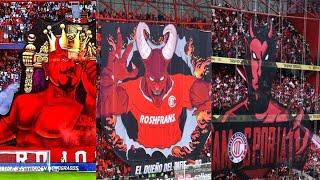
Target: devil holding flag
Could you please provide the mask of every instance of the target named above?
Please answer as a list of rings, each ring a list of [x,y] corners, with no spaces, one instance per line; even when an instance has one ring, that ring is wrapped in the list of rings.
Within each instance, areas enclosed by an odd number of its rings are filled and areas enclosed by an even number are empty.
[[[210,62],[206,60],[196,61],[191,58],[195,40],[202,36],[192,37],[193,31],[189,33],[188,43],[185,35],[180,39],[176,27],[172,24],[165,26],[161,35],[156,35],[157,31],[163,27],[155,26],[150,29],[147,24],[140,22],[135,29],[132,25],[132,32],[127,44],[123,44],[126,29],[113,24],[116,38],[107,34],[107,42],[110,47],[107,58],[107,65],[101,69],[100,88],[98,107],[102,123],[105,123],[105,131],[107,140],[112,146],[117,155],[133,166],[134,175],[165,172],[174,170],[174,162],[189,159],[197,159],[199,154],[210,134],[211,107],[210,92],[210,84],[201,78]],[[209,43],[208,49],[211,48]]]
[[[251,19],[249,30],[248,44],[249,46],[248,57],[244,64],[245,71],[248,90],[248,94],[245,99],[227,111],[214,125],[212,135],[213,140],[212,153],[212,169],[214,174],[218,173],[224,170],[229,170],[235,172],[239,177],[254,178],[260,178],[265,177],[270,170],[284,164],[289,167],[301,169],[305,160],[307,148],[309,144],[311,135],[309,122],[302,109],[298,114],[294,115],[289,114],[287,109],[280,105],[277,101],[272,99],[271,93],[272,83],[277,71],[275,60],[275,39],[273,33],[272,23],[270,22],[268,26],[255,27]]]

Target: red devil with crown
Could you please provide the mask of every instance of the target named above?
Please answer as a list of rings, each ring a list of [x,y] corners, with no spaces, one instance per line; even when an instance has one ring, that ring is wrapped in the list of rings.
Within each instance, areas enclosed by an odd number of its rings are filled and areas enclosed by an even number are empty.
[[[34,93],[18,95],[14,100],[11,110],[8,116],[0,117],[0,143],[4,145],[12,140],[16,140],[16,146],[21,147],[44,147],[48,148],[55,147],[60,147],[95,146],[95,81],[96,65],[95,61],[87,61],[84,51],[86,51],[86,45],[80,42],[80,27],[72,40],[68,39],[66,32],[64,31],[65,25],[61,24],[62,32],[61,36],[55,36],[51,30],[52,26],[48,26],[44,33],[49,37],[48,58],[48,62],[42,63],[42,67],[45,71],[48,82],[48,87],[43,91]],[[81,81],[86,91],[86,98],[85,103],[78,102],[76,96],[76,89]],[[31,34],[30,38],[35,37]],[[91,32],[86,34],[90,36]],[[26,48],[28,52],[29,45]]]

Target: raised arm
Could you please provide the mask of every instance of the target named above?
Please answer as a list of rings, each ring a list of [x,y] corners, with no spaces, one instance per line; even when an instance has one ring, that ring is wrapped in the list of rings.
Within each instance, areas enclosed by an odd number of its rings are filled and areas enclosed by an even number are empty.
[[[129,55],[133,47],[132,43],[128,44],[122,53],[123,40],[120,31],[120,28],[117,29],[117,43],[110,37],[108,38],[108,42],[112,48],[109,53],[108,58],[107,66],[102,70],[100,78],[100,88],[98,104],[98,115],[107,116],[114,115],[118,115],[127,112],[128,108],[128,96],[125,89],[120,86],[120,84],[123,80],[127,78],[136,77],[138,73],[138,71],[132,63],[133,69],[130,73],[127,69],[126,62]]]

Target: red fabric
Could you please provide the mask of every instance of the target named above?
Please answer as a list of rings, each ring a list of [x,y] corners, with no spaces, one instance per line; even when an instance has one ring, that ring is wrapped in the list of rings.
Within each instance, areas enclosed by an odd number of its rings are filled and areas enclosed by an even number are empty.
[[[146,96],[140,88],[141,78],[136,80],[125,83],[122,86],[128,94],[129,99],[128,106],[128,111],[131,111],[137,122],[138,126],[138,142],[139,142],[146,147],[154,148],[152,147],[164,148],[169,147],[174,144],[181,139],[181,131],[179,127],[179,121],[183,106],[184,107],[191,108],[190,95],[190,89],[195,80],[195,78],[191,76],[175,75],[170,76],[173,82],[172,88],[168,92],[163,99],[160,107],[155,106],[151,99]],[[158,137],[167,137],[163,138],[155,140]],[[135,97],[133,99],[129,97]]]

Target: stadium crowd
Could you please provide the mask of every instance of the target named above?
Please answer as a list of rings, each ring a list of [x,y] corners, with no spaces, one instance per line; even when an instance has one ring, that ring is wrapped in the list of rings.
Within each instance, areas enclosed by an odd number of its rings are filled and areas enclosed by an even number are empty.
[[[248,29],[250,16],[246,14],[241,15],[235,12],[215,10],[213,18],[212,35],[212,46],[214,55],[225,57],[232,57],[245,58],[247,49],[245,37],[248,36]],[[277,75],[280,76],[273,81],[272,97],[285,107],[292,113],[296,113],[299,109],[303,108],[306,113],[314,113],[318,111],[316,104],[318,100],[315,91],[315,87],[308,83],[304,83],[296,77]],[[218,73],[213,74],[212,92],[214,113],[222,114],[226,110],[243,100],[247,95],[247,86],[245,80],[238,74],[232,75],[220,70]],[[304,43],[303,37],[299,34],[289,22],[285,20],[281,25],[273,28],[278,32],[273,34],[276,36],[277,58],[280,62],[289,63],[311,64],[310,50],[308,44]],[[144,20],[159,21],[174,21],[173,17],[164,17],[153,12],[145,14],[131,13],[126,14],[124,11],[117,12],[105,10],[99,14],[100,17],[108,19],[121,19],[125,21],[127,19]],[[268,176],[271,180],[277,177],[295,177],[299,174],[290,170],[285,166],[272,170]],[[236,179],[235,174],[231,172],[218,175],[218,179],[225,178],[232,179]],[[108,157],[107,159],[117,159],[115,154],[106,149],[111,149],[111,146],[103,150]],[[113,172],[124,170],[127,174],[129,171],[123,163],[115,161],[115,163],[122,168],[114,169]],[[110,160],[108,169],[106,165],[102,166],[101,173],[106,173],[113,166]],[[204,156],[210,156],[210,146],[206,145],[204,149],[209,149],[200,154]],[[187,17],[188,22],[207,22],[204,20]],[[265,19],[258,19],[258,23],[263,24],[267,24]],[[206,29],[205,27],[195,25],[187,27]],[[278,18],[273,18],[273,24],[277,24]],[[304,61],[302,56],[304,49],[306,53]],[[107,142],[105,145],[108,146]]]
[[[319,112],[318,101],[319,103],[319,97],[316,93],[315,88],[314,86],[307,82],[303,83],[302,80],[295,77],[289,77],[281,76],[279,75],[280,78],[276,78],[273,83],[272,96],[272,97],[285,107],[290,110],[290,113],[294,114],[298,113],[301,108],[307,113],[314,113]]]
[[[224,110],[228,110],[230,108],[234,105],[238,103],[246,97],[247,93],[247,88],[246,83],[243,78],[239,75],[230,75],[225,72],[221,71],[217,73],[219,74],[213,74],[212,91],[212,97],[214,114],[222,114]]]
[[[267,179],[275,180],[280,178],[295,179],[319,179],[320,175],[320,163],[319,159],[320,155],[319,147],[318,147],[313,143],[311,143],[307,156],[305,163],[303,167],[302,171],[297,170],[289,167],[291,165],[284,165],[284,164],[278,168],[272,169],[269,173],[267,177]],[[318,130],[317,137],[318,135],[319,137],[320,133]]]
[[[320,161],[319,156],[320,158],[320,153],[319,148],[318,148],[313,144],[312,143],[310,150],[310,151],[307,157],[306,164],[304,166],[303,171],[307,174],[317,179],[319,179],[320,175]],[[319,136],[319,133],[318,134]]]
[[[103,127],[98,128],[98,124],[97,125],[97,152],[96,156],[97,160],[97,172],[96,177],[99,179],[103,179],[101,178],[107,177],[115,179],[119,179],[121,177],[129,175],[130,171],[131,168],[122,161],[115,153],[110,145],[106,140],[104,129]],[[97,123],[101,124],[98,121],[97,122]]]
[[[251,15],[244,13],[239,13],[234,11],[230,11],[218,9],[214,9],[213,17],[212,34],[212,46],[214,55],[222,57],[241,58],[245,58],[246,54],[246,48],[248,47],[246,39],[249,35],[249,24],[251,17]],[[283,20],[283,23],[279,23],[279,18],[276,17],[272,18],[273,28],[276,32],[274,35],[276,39],[277,57],[276,56],[277,61],[285,63],[308,64],[312,64],[310,50],[309,46],[304,40],[303,36],[297,32],[291,23],[287,20]],[[257,16],[257,17],[253,24],[267,25],[268,23],[267,17]],[[303,55],[305,51],[305,57]]]
[[[48,21],[57,21],[61,20],[65,17],[69,17],[72,16],[72,4],[69,2],[30,2],[23,2],[1,3],[0,6],[0,43],[9,43],[24,42],[25,38],[25,33],[32,29],[33,26],[39,17]],[[85,16],[88,18],[94,18],[95,14],[95,5],[91,5],[91,1],[87,1],[79,4],[80,14],[81,16]]]
[[[15,82],[19,81],[20,77],[21,69],[20,65],[20,61],[18,57],[18,53],[16,53],[16,51],[7,52],[9,51],[0,51],[0,92],[6,88],[6,87],[14,82]]]
[[[105,10],[99,11],[99,12],[97,16],[102,19],[111,20],[116,20],[120,22],[128,22],[128,20],[132,21],[133,20],[143,20],[150,21],[151,24],[153,20],[154,21],[157,21],[157,25],[158,24],[162,22],[168,23],[171,22],[180,22],[182,21],[186,24],[182,24],[183,27],[192,28],[196,28],[206,30],[210,30],[211,26],[210,27],[210,22],[206,18],[187,15],[185,16],[177,14],[176,18],[173,13],[164,15],[159,12],[156,11],[156,10],[149,12],[144,13],[140,12],[131,12],[125,13],[125,11],[121,10],[117,12],[106,8]]]
[[[319,159],[315,158],[309,154],[309,156],[303,171],[299,171],[295,169],[293,169],[286,165],[282,164],[280,167],[272,169],[269,171],[265,179],[271,180],[286,179],[314,179],[312,178],[318,179],[319,175],[320,175],[318,169],[320,168],[318,162],[314,163],[315,160],[319,161],[317,160]],[[219,180],[223,179],[232,180],[237,180],[242,178],[238,176],[233,172],[231,171],[225,171],[220,173],[213,176],[212,179]]]
[[[302,171],[295,169],[289,168],[290,164],[282,164],[277,168],[272,169],[268,172],[266,178],[264,178],[270,180],[287,179],[319,179],[320,175],[320,170],[319,172],[320,166],[319,157],[320,153],[319,150],[318,152],[313,144],[312,147],[309,152],[307,156],[306,162]],[[219,179],[237,180],[242,178],[238,176],[233,172],[228,170],[227,170],[213,175],[212,179],[221,180]]]
[[[40,18],[51,21],[58,21],[69,15],[72,10],[71,4],[66,2],[49,2],[45,3],[23,2],[13,4],[9,3],[0,3],[0,42],[23,42],[25,32],[29,31],[37,18]],[[236,12],[216,10],[213,17],[213,26],[209,27],[205,23],[209,22],[204,18],[186,16],[184,20],[193,24],[185,26],[193,28],[206,29],[212,28],[212,44],[213,52],[218,56],[244,58],[246,50],[245,39],[247,35],[249,23],[248,15],[244,14],[242,16]],[[308,113],[314,113],[319,111],[317,104],[319,97],[316,96],[315,89],[311,84],[307,83],[303,84],[300,80],[294,77],[280,76],[276,78],[273,85],[272,93],[272,97],[281,104],[289,109],[293,114],[302,108]],[[214,79],[212,85],[213,107],[216,113],[221,113],[231,107],[245,98],[247,94],[246,82],[239,74],[235,75],[231,75],[221,70],[219,73],[214,74]],[[284,21],[281,27],[273,27],[278,30],[276,34],[277,42],[277,58],[281,62],[290,63],[311,64],[310,51],[308,44],[304,43],[303,38],[288,21]],[[117,179],[130,173],[131,168],[118,158],[108,143],[102,129],[104,128],[97,128],[97,178],[110,177]],[[20,63],[18,60],[17,53],[4,53],[0,52],[0,91],[19,78],[21,70]],[[106,18],[117,18],[141,20],[162,21],[172,22],[177,20],[172,16],[166,16],[152,12],[144,14],[129,12],[127,15],[124,11],[116,12],[106,10],[98,14],[99,17]],[[320,169],[319,156],[319,152],[313,152],[308,156],[308,160],[304,170],[310,174],[315,165],[317,170]],[[268,177],[275,180],[278,176],[286,176],[291,177],[296,174],[285,166],[272,170]],[[90,18],[95,17],[94,8],[88,4],[82,4],[80,8],[83,13],[87,13]],[[204,158],[210,158],[210,142],[209,141],[200,155]],[[234,173],[230,172],[225,176],[229,179],[235,178]],[[304,63],[302,55],[305,48],[306,54]],[[277,24],[277,18],[274,18],[274,24]],[[263,20],[259,23],[265,24],[267,22]],[[177,16],[178,20],[183,17]]]
[[[303,81],[299,78],[295,77],[286,76],[278,74],[277,78],[274,79],[271,94],[274,99],[281,104],[293,114],[298,113],[301,108],[307,113],[315,113],[319,112],[319,95],[316,94],[315,87],[309,83]],[[220,71],[212,75],[214,79],[212,85],[212,97],[214,113],[219,114],[223,114],[224,112],[238,103],[246,97],[247,97],[247,83],[239,74],[233,75],[224,71]]]

